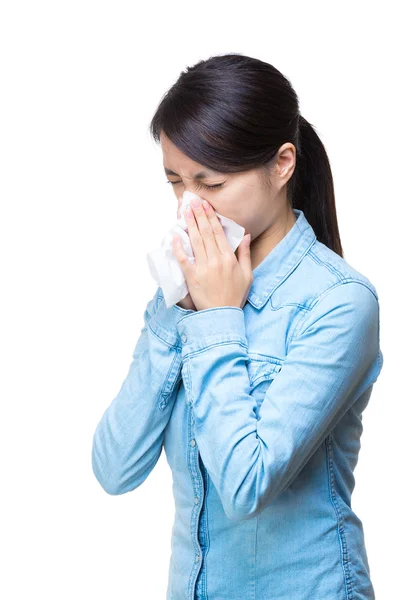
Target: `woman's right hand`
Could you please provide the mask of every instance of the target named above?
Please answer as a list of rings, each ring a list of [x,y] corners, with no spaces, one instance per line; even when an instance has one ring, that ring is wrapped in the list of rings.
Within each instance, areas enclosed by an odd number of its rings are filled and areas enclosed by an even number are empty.
[[[183,299],[176,303],[176,305],[182,308],[186,309],[190,309],[197,310],[195,305],[194,304],[190,294],[189,292]]]

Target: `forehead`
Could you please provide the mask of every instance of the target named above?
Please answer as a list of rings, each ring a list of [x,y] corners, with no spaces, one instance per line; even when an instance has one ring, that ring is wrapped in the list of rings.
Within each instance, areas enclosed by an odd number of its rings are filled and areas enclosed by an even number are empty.
[[[199,169],[203,166],[193,160],[186,155],[176,146],[173,143],[165,134],[160,134],[160,140],[164,161],[164,166],[173,168],[173,164],[179,164],[186,168],[190,168]]]
[[[181,176],[183,174],[188,177],[197,179],[201,179],[214,176],[219,174],[219,172],[203,166],[186,155],[178,148],[171,141],[165,134],[161,133],[160,137],[160,141],[163,154],[163,165],[166,174],[172,176],[176,175]]]

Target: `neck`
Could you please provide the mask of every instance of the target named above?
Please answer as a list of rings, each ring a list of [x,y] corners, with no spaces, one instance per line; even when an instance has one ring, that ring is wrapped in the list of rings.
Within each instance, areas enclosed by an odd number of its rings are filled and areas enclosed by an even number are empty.
[[[287,234],[296,222],[296,216],[291,207],[288,207],[284,214],[279,216],[275,222],[266,230],[259,235],[250,245],[252,271],[256,268],[272,250]]]

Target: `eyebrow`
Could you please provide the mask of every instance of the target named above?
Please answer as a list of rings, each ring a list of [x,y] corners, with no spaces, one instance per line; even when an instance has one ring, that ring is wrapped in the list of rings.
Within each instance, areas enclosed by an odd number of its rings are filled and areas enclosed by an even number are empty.
[[[203,179],[214,176],[214,174],[218,174],[215,170],[215,172],[208,171],[208,172],[203,170],[193,175],[193,179]],[[166,175],[178,176],[179,178],[179,175],[168,168],[164,168]]]

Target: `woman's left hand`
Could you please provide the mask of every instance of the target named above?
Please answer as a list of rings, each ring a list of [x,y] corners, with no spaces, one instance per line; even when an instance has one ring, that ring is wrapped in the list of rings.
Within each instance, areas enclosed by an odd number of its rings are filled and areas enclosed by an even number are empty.
[[[182,247],[179,236],[175,237],[173,251],[182,269],[190,295],[198,311],[210,308],[226,306],[236,306],[242,309],[246,302],[248,293],[254,279],[251,265],[250,252],[250,234],[246,235],[238,247],[238,259],[229,244],[222,226],[211,205],[207,202],[196,207],[192,200],[193,212],[189,210],[184,212],[195,260],[192,265]]]

